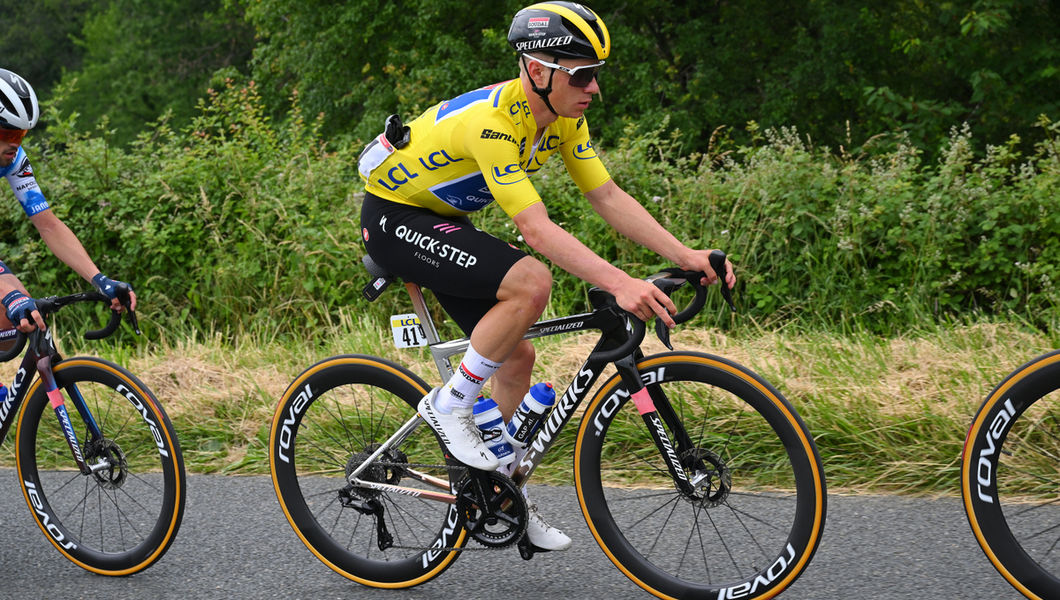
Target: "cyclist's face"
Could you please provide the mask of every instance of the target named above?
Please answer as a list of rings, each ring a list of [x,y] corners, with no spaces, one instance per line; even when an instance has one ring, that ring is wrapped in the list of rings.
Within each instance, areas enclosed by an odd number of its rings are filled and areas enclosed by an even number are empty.
[[[590,105],[593,95],[601,91],[595,76],[587,87],[573,87],[569,82],[571,75],[559,70],[554,71],[552,93],[549,99],[559,115],[573,118],[580,117]],[[558,63],[565,67],[572,68],[579,66],[596,64],[598,62],[590,59],[561,59]]]
[[[5,167],[11,164],[13,161],[20,145],[2,141],[0,141],[0,167]]]

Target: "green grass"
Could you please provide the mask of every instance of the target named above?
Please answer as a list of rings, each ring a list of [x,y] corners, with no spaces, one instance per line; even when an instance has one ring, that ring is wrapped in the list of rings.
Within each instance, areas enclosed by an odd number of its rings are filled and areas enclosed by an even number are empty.
[[[794,404],[816,439],[831,490],[932,494],[956,494],[958,489],[958,469],[964,434],[981,400],[1008,371],[1052,347],[1050,336],[1012,324],[983,323],[959,326],[954,325],[892,339],[863,334],[742,330],[737,333],[688,328],[674,333],[675,348],[716,353],[750,367],[775,385]],[[206,339],[194,336],[144,340],[134,347],[85,342],[70,335],[64,338],[67,354],[92,353],[123,363],[151,387],[171,417],[178,433],[188,468],[191,472],[257,474],[268,472],[266,448],[269,427],[278,399],[287,385],[302,369],[330,355],[355,352],[379,355],[405,364],[430,383],[439,379],[424,350],[394,350],[387,332],[350,314],[316,342],[280,343],[264,336],[232,339],[219,335]],[[592,345],[592,334],[538,339],[539,362],[534,376],[563,388]],[[566,428],[544,465],[535,475],[554,483],[571,483],[571,455],[578,418]],[[6,463],[12,457],[13,435],[0,453]],[[0,373],[8,383],[12,379],[14,366],[8,363]],[[645,344],[647,354],[663,350],[653,339]]]

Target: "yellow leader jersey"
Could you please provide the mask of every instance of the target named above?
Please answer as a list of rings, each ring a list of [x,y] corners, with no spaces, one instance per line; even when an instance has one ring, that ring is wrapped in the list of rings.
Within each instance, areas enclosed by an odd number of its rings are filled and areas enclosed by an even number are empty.
[[[444,216],[464,215],[480,210],[495,201],[511,217],[542,200],[527,177],[540,169],[552,154],[559,152],[570,175],[583,193],[593,190],[609,180],[610,176],[593,148],[584,118],[559,118],[545,130],[535,146],[532,142],[537,128],[520,81],[516,79],[465,93],[432,107],[410,123],[410,143],[397,150],[381,136],[377,139],[388,153],[377,153],[374,160],[361,157],[360,171],[368,192],[391,201],[426,208]]]

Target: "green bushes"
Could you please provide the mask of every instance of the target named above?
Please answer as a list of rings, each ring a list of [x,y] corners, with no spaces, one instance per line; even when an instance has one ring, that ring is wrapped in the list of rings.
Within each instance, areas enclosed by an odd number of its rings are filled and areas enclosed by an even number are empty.
[[[976,311],[988,314],[1016,314],[1040,326],[1052,324],[1057,316],[1058,221],[1056,187],[1060,182],[1057,137],[1060,126],[1042,117],[1039,122],[1047,137],[1031,156],[1020,156],[1013,144],[989,148],[985,156],[974,157],[969,128],[954,128],[937,164],[922,164],[919,151],[899,141],[887,149],[883,140],[870,140],[855,153],[814,147],[791,129],[756,131],[753,146],[733,147],[722,139],[708,156],[675,156],[662,131],[630,133],[604,157],[616,180],[640,198],[679,238],[700,246],[727,249],[740,275],[740,305],[759,321],[794,321],[819,327],[863,328],[890,333],[940,318],[953,318]],[[594,247],[619,264],[656,267],[658,258],[612,237],[599,219],[583,219],[586,206],[568,185],[555,192],[563,201],[549,211],[559,220],[566,220]]]
[[[953,129],[937,164],[923,164],[920,153],[898,139],[883,137],[833,150],[814,146],[792,129],[746,130],[755,142],[740,147],[717,131],[706,155],[682,155],[665,122],[651,132],[628,127],[615,147],[601,149],[612,176],[690,246],[725,248],[733,260],[740,280],[737,297],[746,321],[892,333],[973,312],[1018,316],[1042,327],[1056,322],[1060,227],[1055,190],[1060,187],[1059,124],[1040,118],[1045,140],[1027,157],[1018,153],[1016,141],[975,156],[969,128]],[[330,146],[319,136],[319,119],[303,117],[296,94],[282,123],[269,120],[254,82],[219,81],[190,123],[178,126],[163,119],[127,148],[112,145],[105,125],[92,134],[72,134],[74,117],[50,113],[47,137],[29,137],[27,148],[47,197],[61,217],[78,233],[103,271],[136,284],[149,319],[169,329],[302,337],[341,320],[344,309],[381,317],[403,309],[401,294],[388,294],[372,306],[362,300],[358,214],[361,188],[355,165],[360,142]],[[589,208],[556,159],[534,179],[553,217],[603,256],[637,275],[665,265],[658,257],[615,235]],[[8,210],[5,226],[18,236],[0,241],[0,252],[37,293],[57,293],[84,286],[46,251],[24,216]],[[558,271],[549,316],[584,309],[585,286]],[[478,226],[515,242],[519,235],[503,212],[493,206],[475,218]],[[714,296],[714,325],[728,318]]]

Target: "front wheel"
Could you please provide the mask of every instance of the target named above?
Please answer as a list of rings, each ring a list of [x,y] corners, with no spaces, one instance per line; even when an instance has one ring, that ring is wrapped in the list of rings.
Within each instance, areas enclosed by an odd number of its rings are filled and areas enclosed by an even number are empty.
[[[96,574],[115,576],[129,575],[143,570],[161,558],[172,543],[181,524],[185,503],[186,482],[181,451],[171,422],[148,388],[122,367],[101,359],[78,357],[64,360],[54,367],[55,380],[64,402],[61,406],[77,439],[84,462],[97,469],[87,476],[78,468],[60,421],[41,380],[35,380],[19,413],[16,456],[21,487],[34,519],[51,543],[70,561]],[[94,430],[102,433],[102,438],[91,434]]]
[[[825,522],[826,492],[822,464],[808,430],[790,404],[766,381],[735,363],[705,353],[677,352],[646,357],[636,364],[657,411],[644,418],[618,375],[604,383],[591,401],[581,425],[575,453],[576,484],[581,507],[592,534],[612,562],[635,583],[652,594],[666,598],[772,598],[790,585],[804,570],[818,546]],[[665,431],[673,447],[658,449],[648,425]],[[668,471],[664,453],[682,466],[677,472]]]
[[[1060,351],[1055,351],[1032,360],[1013,372],[989,394],[974,418],[966,439],[961,468],[962,495],[967,516],[974,534],[985,554],[1006,580],[1029,599],[1060,599],[1060,390]]]

